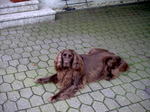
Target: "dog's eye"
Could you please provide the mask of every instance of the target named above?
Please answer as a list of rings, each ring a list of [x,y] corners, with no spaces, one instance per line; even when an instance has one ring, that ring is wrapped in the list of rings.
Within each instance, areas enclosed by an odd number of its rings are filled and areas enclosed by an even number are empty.
[[[71,56],[73,55],[69,55],[69,58],[73,57]]]
[[[63,54],[63,56],[66,56],[68,54]]]

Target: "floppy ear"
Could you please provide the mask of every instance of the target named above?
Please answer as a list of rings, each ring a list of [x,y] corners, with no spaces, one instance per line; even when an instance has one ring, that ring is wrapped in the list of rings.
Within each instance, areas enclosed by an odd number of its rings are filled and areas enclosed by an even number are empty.
[[[74,56],[72,64],[72,68],[75,70],[81,70],[83,66],[83,61],[81,57],[74,51],[72,50]]]
[[[60,51],[57,55],[56,59],[54,61],[55,66],[56,70],[61,70],[62,68],[62,55],[63,51]]]

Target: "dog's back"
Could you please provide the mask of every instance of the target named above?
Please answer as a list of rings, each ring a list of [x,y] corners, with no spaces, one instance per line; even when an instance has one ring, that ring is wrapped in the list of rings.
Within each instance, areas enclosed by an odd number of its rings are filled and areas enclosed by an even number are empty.
[[[108,51],[109,50],[101,49],[95,48],[97,49],[92,49],[88,54],[84,54],[80,56],[82,57],[84,64],[84,70],[85,74],[84,77],[87,83],[99,80],[106,79],[106,81],[109,77],[110,75],[110,79],[115,77],[119,77],[118,76],[120,72],[125,72],[128,68],[128,64],[122,59],[118,56],[113,53]]]

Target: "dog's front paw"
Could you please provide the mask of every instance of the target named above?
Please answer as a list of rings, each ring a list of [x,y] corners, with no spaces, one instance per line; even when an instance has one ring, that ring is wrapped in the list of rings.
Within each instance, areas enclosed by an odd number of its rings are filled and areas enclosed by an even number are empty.
[[[36,78],[35,83],[43,84],[43,79],[41,78],[37,79]]]
[[[58,96],[55,95],[51,97],[48,99],[48,101],[53,103],[57,101],[58,101]]]
[[[46,78],[40,78],[36,80],[35,79],[35,83],[44,84],[49,82],[50,81]]]

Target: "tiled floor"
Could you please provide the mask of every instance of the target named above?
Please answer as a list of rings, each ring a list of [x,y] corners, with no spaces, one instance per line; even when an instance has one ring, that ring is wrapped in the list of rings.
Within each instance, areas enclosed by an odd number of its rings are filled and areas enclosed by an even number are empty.
[[[0,31],[0,112],[72,112],[146,112],[150,112],[150,3],[143,3],[145,4],[140,4],[124,6],[120,6],[100,8],[58,14],[57,19],[55,23],[46,23],[34,25],[29,25],[22,27],[18,27],[6,29]],[[58,91],[57,87],[53,84],[38,85],[34,83],[35,78],[46,76],[55,73],[53,61],[56,55],[60,50],[69,48],[74,49],[79,53],[84,53],[94,47],[106,48],[116,53],[125,59],[130,64],[130,69],[128,72],[121,74],[119,78],[111,81],[101,81],[89,84],[86,88],[82,90],[73,98],[67,100],[54,103],[48,102],[48,98]]]

